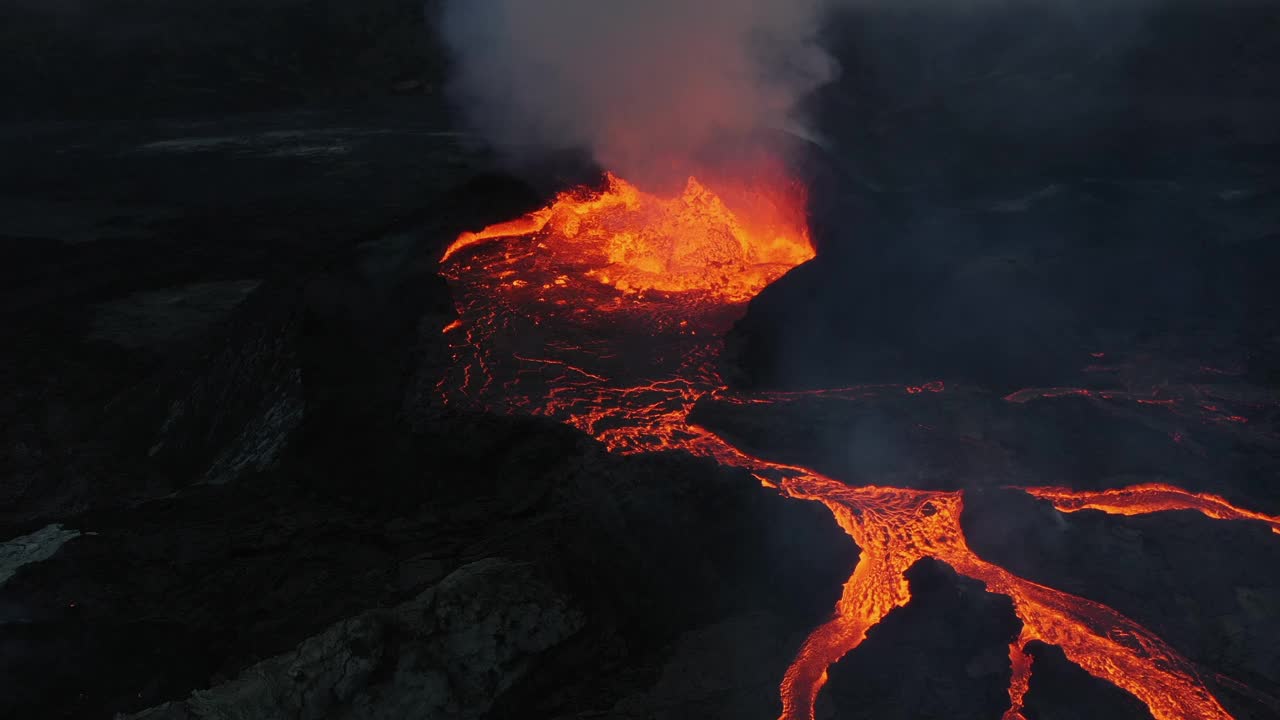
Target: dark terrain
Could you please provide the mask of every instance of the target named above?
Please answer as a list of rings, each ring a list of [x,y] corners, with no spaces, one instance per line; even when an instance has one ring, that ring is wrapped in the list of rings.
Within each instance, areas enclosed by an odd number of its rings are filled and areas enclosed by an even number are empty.
[[[615,457],[585,435],[546,420],[459,412],[441,405],[434,386],[451,359],[440,331],[455,315],[436,261],[457,232],[523,213],[589,170],[568,159],[513,173],[458,127],[440,91],[448,66],[414,2],[203,3],[180,17],[120,0],[92,7],[4,4],[0,40],[26,62],[6,65],[0,147],[0,493],[0,697],[0,716],[30,718],[530,718],[776,718],[780,676],[803,637],[828,616],[858,552],[821,506],[780,499],[747,475],[680,454]],[[1201,667],[1221,702],[1239,718],[1280,718],[1280,541],[1263,527],[1180,512],[1129,518],[1060,512],[1005,485],[1117,486],[1155,480],[1221,495],[1253,511],[1280,513],[1280,91],[1280,11],[1271,3],[1222,8],[1168,2],[1161,12],[1099,25],[1010,11],[975,20],[904,11],[843,18],[827,31],[847,73],[811,100],[822,142],[807,149],[818,257],[764,291],[727,339],[726,374],[739,387],[785,389],[943,380],[946,390],[852,402],[806,398],[761,412],[705,402],[696,419],[760,457],[805,464],[849,482],[969,490],[964,529],[977,554],[1030,579],[1109,604],[1152,630]],[[832,673],[819,718],[998,717],[1008,706],[1008,644],[1019,628],[1008,602],[937,563],[921,562],[908,575],[917,601],[887,617]],[[1141,704],[1039,645],[1027,718],[1148,718]],[[1089,388],[1175,402],[1151,405],[1079,394],[1006,400],[1025,387]]]

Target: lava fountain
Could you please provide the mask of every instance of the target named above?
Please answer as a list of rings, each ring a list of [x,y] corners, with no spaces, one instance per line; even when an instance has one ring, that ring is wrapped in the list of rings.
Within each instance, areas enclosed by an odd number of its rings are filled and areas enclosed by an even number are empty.
[[[698,399],[714,397],[735,402],[770,403],[771,395],[730,393],[715,367],[723,335],[759,291],[815,254],[806,226],[804,188],[774,169],[705,183],[691,177],[681,192],[670,197],[648,193],[610,174],[600,190],[581,189],[560,194],[549,206],[517,219],[460,235],[444,254],[440,267],[454,294],[458,319],[445,328],[455,360],[437,387],[446,403],[474,409],[545,416],[583,430],[619,454],[679,450],[751,471],[762,484],[789,497],[823,503],[862,552],[831,619],[808,636],[781,682],[782,720],[809,720],[830,666],[861,643],[870,628],[911,598],[904,572],[920,559],[935,558],[1011,600],[1024,629],[1010,645],[1011,679],[1006,720],[1019,720],[1033,665],[1024,645],[1034,639],[1059,646],[1074,664],[1138,697],[1159,720],[1218,719],[1230,717],[1200,678],[1196,667],[1151,632],[1106,606],[1029,581],[978,557],[968,546],[962,530],[963,493],[871,486],[853,487],[804,468],[755,458],[687,419]],[[1280,529],[1280,519],[1242,510],[1217,497],[1149,484],[1110,492],[1078,492],[1063,488],[1027,488],[1065,513],[1089,508],[1122,515],[1187,508],[1223,520],[1260,520]],[[903,393],[944,392],[941,383],[895,389]]]

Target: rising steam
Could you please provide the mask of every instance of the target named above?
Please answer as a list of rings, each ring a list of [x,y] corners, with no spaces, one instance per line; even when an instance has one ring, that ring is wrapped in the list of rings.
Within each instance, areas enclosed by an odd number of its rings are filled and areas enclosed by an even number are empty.
[[[763,129],[796,126],[798,100],[838,74],[836,63],[815,41],[826,0],[444,0],[442,29],[454,60],[453,95],[473,127],[500,148],[517,154],[579,147],[590,151],[601,165],[644,183],[682,178],[689,170],[678,166],[716,139],[747,137]]]

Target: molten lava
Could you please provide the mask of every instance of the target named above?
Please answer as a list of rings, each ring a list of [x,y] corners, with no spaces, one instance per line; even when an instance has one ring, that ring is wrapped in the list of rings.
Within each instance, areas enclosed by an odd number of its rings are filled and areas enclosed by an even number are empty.
[[[612,450],[624,453],[681,450],[753,472],[763,485],[790,497],[822,502],[862,551],[831,620],[809,635],[781,682],[782,719],[810,719],[829,667],[860,644],[871,627],[912,598],[904,572],[922,558],[935,558],[1011,599],[1024,628],[1009,649],[1012,669],[1006,720],[1019,720],[1033,666],[1024,646],[1033,639],[1059,646],[1074,664],[1140,698],[1159,720],[1230,717],[1202,682],[1193,664],[1137,623],[1100,604],[1028,581],[978,557],[968,546],[960,524],[963,493],[872,486],[852,487],[803,468],[749,456],[687,418],[695,403],[705,396],[740,403],[771,403],[783,394],[731,395],[715,368],[722,335],[741,314],[745,302],[792,268],[814,256],[804,220],[804,196],[796,185],[783,181],[703,184],[691,178],[681,195],[659,198],[610,175],[604,190],[562,193],[551,205],[519,219],[461,235],[443,255],[441,271],[453,288],[459,318],[444,329],[453,346],[454,365],[438,385],[446,403],[495,412],[533,414],[553,418],[589,433]],[[1026,488],[1064,512],[1091,509],[1124,514],[1189,508],[1223,520],[1259,520],[1280,529],[1280,519],[1240,510],[1217,497],[1151,485],[1104,492],[1079,492],[1058,488]],[[941,381],[901,389],[910,394],[946,391]],[[857,388],[814,392],[858,398]]]
[[[1058,511],[1071,512],[1090,509],[1118,515],[1137,515],[1169,510],[1195,510],[1212,519],[1225,520],[1253,520],[1268,524],[1274,533],[1280,534],[1280,519],[1236,507],[1220,497],[1208,494],[1190,492],[1173,486],[1161,484],[1144,484],[1100,491],[1077,491],[1066,488],[1045,487],[1023,488],[1031,495],[1051,502]]]
[[[722,199],[691,176],[679,197],[661,198],[645,192],[609,173],[604,192],[560,194],[553,204],[516,220],[493,225],[475,233],[463,233],[445,252],[442,263],[466,248],[491,239],[540,234],[558,241],[544,247],[552,257],[559,251],[591,266],[585,274],[628,294],[653,290],[671,292],[702,291],[729,303],[747,301],[788,270],[815,256],[802,224],[795,222],[802,206],[784,194],[762,196],[766,201],[749,208],[751,215],[730,211]]]

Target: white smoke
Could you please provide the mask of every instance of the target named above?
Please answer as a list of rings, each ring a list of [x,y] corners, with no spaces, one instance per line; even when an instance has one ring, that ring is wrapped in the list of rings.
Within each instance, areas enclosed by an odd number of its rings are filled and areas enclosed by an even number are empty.
[[[601,165],[642,182],[661,182],[688,170],[678,165],[718,138],[748,136],[765,128],[798,127],[797,104],[806,94],[837,76],[838,64],[816,43],[822,16],[834,0],[444,0],[442,31],[455,63],[452,92],[472,126],[499,147],[512,152],[586,148]]]

